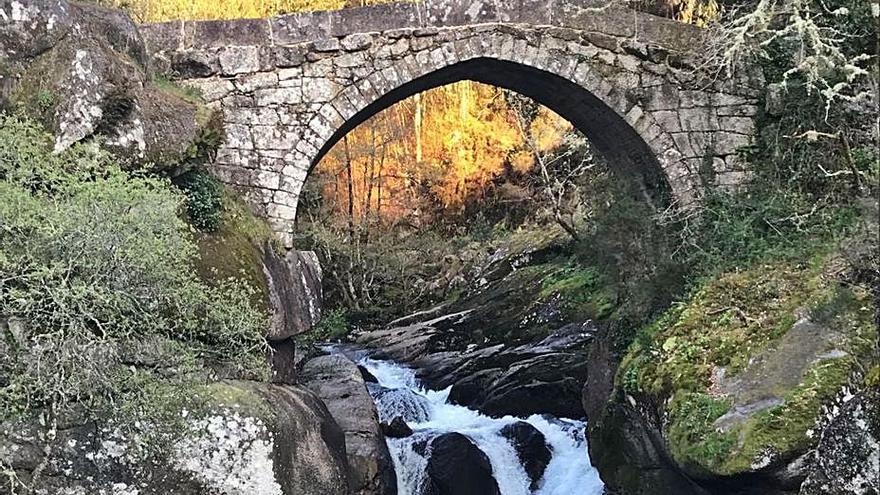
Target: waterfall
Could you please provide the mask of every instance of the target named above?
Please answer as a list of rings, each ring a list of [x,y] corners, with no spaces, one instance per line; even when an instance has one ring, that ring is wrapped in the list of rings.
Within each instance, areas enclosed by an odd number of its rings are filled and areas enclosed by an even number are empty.
[[[397,416],[404,417],[414,434],[405,438],[388,438],[387,442],[392,455],[398,480],[398,494],[403,495],[421,495],[428,460],[425,456],[425,446],[432,438],[445,433],[456,432],[466,435],[489,459],[495,479],[502,495],[602,495],[603,485],[597,472],[590,463],[584,431],[585,422],[556,418],[546,415],[534,415],[527,418],[504,417],[492,418],[470,409],[447,403],[448,389],[440,391],[427,390],[422,387],[412,370],[392,362],[362,358],[359,363],[378,379],[378,384],[368,384],[382,421],[390,421]],[[552,455],[542,477],[536,485],[532,485],[513,445],[499,432],[502,428],[518,421],[524,421],[532,425],[543,435]]]

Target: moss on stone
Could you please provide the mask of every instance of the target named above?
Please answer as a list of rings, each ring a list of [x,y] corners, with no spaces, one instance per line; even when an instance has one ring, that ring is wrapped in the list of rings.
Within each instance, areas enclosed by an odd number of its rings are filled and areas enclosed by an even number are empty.
[[[638,337],[621,367],[623,373],[638,376],[637,382],[629,381],[629,386],[638,385],[629,392],[641,392],[659,396],[670,396],[673,391],[702,391],[710,386],[714,367],[725,367],[728,374],[735,374],[743,369],[752,357],[786,332],[794,322],[797,310],[827,297],[827,283],[823,283],[821,265],[783,261],[762,264],[747,270],[727,273],[706,282],[685,302],[676,304]]]
[[[151,82],[156,88],[166,93],[173,95],[190,103],[200,105],[204,104],[203,96],[199,90],[192,87],[180,85],[163,76],[155,76]]]
[[[573,321],[590,319],[597,320],[603,320],[609,317],[616,308],[617,292],[616,287],[612,286],[595,267],[574,264],[570,265],[564,264],[543,280],[540,298],[560,297],[562,301],[563,310],[566,314],[567,318]]]
[[[53,128],[55,111],[58,101],[58,96],[55,92],[52,79],[58,77],[54,71],[59,69],[50,57],[45,55],[33,61],[21,75],[19,80],[9,97],[10,107],[15,111],[19,112],[36,121],[47,128]]]
[[[273,424],[274,418],[271,406],[263,396],[258,393],[245,382],[237,382],[223,381],[210,384],[204,387],[208,403],[212,409],[223,409],[235,411],[242,415],[261,419],[269,425]]]
[[[215,232],[195,234],[200,254],[196,262],[196,268],[200,277],[209,282],[215,282],[233,277],[240,278],[247,282],[256,292],[254,303],[269,311],[269,298],[267,280],[263,268],[263,248],[277,249],[277,241],[269,225],[263,220],[255,216],[246,205],[229,190],[225,189],[223,195],[223,212],[219,228]]]
[[[725,473],[742,472],[763,464],[762,459],[774,460],[780,455],[785,455],[792,452],[803,452],[814,443],[811,430],[816,424],[822,405],[828,403],[848,383],[856,361],[850,357],[823,360],[812,367],[806,374],[801,384],[786,394],[783,404],[757,414],[735,431],[741,443],[720,466],[719,471]]]
[[[675,461],[693,474],[734,474],[754,470],[805,451],[816,441],[809,435],[823,409],[860,369],[871,368],[875,342],[872,299],[868,292],[840,284],[832,274],[837,271],[838,259],[827,251],[815,250],[810,257],[768,262],[705,280],[685,301],[678,303],[640,333],[620,367],[616,385],[628,394],[650,398],[653,403],[661,404],[668,415],[667,446]],[[785,340],[790,351],[800,351],[797,339],[783,338],[798,322],[809,322],[831,346],[826,353],[819,344],[807,350],[819,356],[812,364],[805,362],[802,375],[786,376],[778,382],[795,384],[753,391],[747,379],[735,395],[747,405],[765,397],[776,397],[779,403],[721,427],[718,419],[732,411],[734,394],[726,387],[744,374],[753,372],[757,356],[773,356]],[[780,366],[769,366],[765,370],[775,380]]]
[[[676,461],[690,470],[697,472],[716,469],[725,462],[735,442],[735,434],[718,431],[713,423],[730,409],[731,402],[723,398],[714,397],[704,393],[685,392],[675,396],[668,407],[670,422],[667,439],[671,454]]]

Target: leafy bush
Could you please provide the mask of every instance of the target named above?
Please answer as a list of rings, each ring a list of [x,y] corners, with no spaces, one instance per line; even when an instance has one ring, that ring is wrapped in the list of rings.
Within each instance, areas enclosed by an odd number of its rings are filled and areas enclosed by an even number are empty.
[[[223,188],[217,180],[202,170],[192,170],[175,178],[175,182],[184,192],[186,196],[185,204],[190,221],[198,230],[205,232],[215,232],[221,224],[223,203],[222,198]]]
[[[91,147],[79,147],[58,155],[51,154],[50,139],[32,123],[13,117],[0,116],[0,314],[4,319],[24,323],[3,334],[6,350],[0,362],[0,417],[42,409],[65,410],[78,404],[96,408],[115,400],[119,392],[114,372],[122,365],[121,349],[157,337],[176,341],[201,359],[228,362],[241,371],[262,372],[267,314],[248,303],[253,289],[233,278],[212,286],[194,276],[193,264],[197,252],[186,223],[178,217],[185,200],[166,179],[137,176],[122,171],[111,158]]]
[[[315,338],[326,341],[336,341],[344,338],[348,333],[350,329],[349,323],[347,317],[347,313],[344,309],[338,308],[330,311],[323,315],[319,323],[315,328],[313,332]]]

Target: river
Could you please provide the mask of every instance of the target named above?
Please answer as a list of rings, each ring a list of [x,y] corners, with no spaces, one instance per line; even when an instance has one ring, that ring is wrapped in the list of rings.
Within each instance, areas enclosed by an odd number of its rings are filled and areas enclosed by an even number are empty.
[[[407,438],[387,438],[397,475],[399,495],[418,495],[422,492],[428,460],[417,452],[425,450],[413,447],[444,433],[457,432],[466,435],[489,458],[495,479],[502,495],[602,495],[603,485],[588,457],[584,422],[543,415],[535,415],[525,418],[506,417],[492,418],[465,407],[447,403],[449,389],[437,391],[427,390],[421,386],[413,370],[392,362],[361,358],[358,363],[365,367],[379,382],[367,384],[382,421],[388,422],[399,416],[404,418],[414,433]],[[543,434],[552,454],[543,476],[533,488],[512,444],[499,433],[503,427],[521,420],[528,422]]]

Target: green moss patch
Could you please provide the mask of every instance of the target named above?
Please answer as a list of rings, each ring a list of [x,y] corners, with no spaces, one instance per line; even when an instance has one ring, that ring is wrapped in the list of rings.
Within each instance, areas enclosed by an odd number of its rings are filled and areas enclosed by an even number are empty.
[[[204,280],[215,283],[233,277],[246,281],[255,291],[255,303],[268,310],[269,306],[267,282],[262,261],[264,247],[276,248],[276,242],[274,234],[265,221],[255,216],[243,202],[229,191],[224,189],[221,202],[222,208],[219,224],[213,232],[201,232],[196,234],[199,255],[195,265],[200,277]]]
[[[252,389],[244,382],[216,382],[205,386],[206,401],[212,409],[226,409],[236,411],[245,416],[257,418],[270,422],[273,418],[273,412],[266,399]]]
[[[714,422],[728,411],[731,405],[731,401],[721,398],[713,397],[707,394],[690,392],[676,395],[669,405],[670,425],[668,432],[668,444],[675,460],[693,471],[715,470],[725,462],[735,442],[735,436],[730,433],[721,432],[714,426]]]
[[[608,318],[616,308],[617,291],[595,267],[579,265],[564,265],[561,269],[557,269],[549,276],[543,280],[540,298],[561,297],[563,310],[566,314],[567,318],[573,321],[590,319],[601,320]]]

